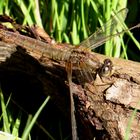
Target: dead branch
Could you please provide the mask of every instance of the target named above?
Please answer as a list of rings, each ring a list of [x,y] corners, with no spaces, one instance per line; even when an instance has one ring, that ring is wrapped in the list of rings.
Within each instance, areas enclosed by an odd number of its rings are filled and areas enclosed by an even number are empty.
[[[109,77],[104,77],[102,80],[98,75],[93,83],[86,83],[81,86],[78,82],[74,82],[73,85],[75,103],[76,111],[76,116],[78,125],[79,139],[92,139],[95,137],[98,139],[102,139],[123,140],[125,136],[125,133],[128,128],[130,119],[134,110],[137,109],[137,112],[131,124],[130,131],[130,139],[139,139],[140,131],[139,126],[140,112],[139,114],[140,105],[139,101],[140,85],[140,79],[139,75],[140,65],[139,63],[121,59],[109,58],[112,60],[114,67],[114,73]],[[0,46],[1,51],[0,56],[1,60],[0,69],[0,78],[2,89],[5,85],[9,79],[13,79],[13,77],[18,77],[20,80],[20,77],[28,77],[30,85],[35,86],[38,84],[40,90],[46,95],[51,95],[53,101],[60,110],[67,116],[69,116],[69,87],[67,83],[67,78],[65,68],[65,63],[61,62],[54,61],[47,58],[41,58],[35,54],[28,52],[31,55],[28,55],[26,51],[17,46],[0,41]],[[102,62],[107,57],[99,54],[93,53],[93,57],[95,57]],[[73,71],[73,79],[76,79],[75,73]],[[18,104],[21,104],[20,100]],[[16,46],[17,48],[15,52]]]

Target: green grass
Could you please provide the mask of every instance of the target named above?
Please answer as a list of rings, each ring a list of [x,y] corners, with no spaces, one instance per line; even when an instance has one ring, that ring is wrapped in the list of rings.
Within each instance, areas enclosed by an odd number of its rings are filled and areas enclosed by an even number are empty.
[[[2,131],[11,134],[16,137],[19,137],[19,130],[21,122],[21,114],[20,112],[18,116],[15,121],[10,114],[8,112],[7,107],[11,97],[10,96],[6,104],[5,103],[4,97],[2,91],[0,91],[0,95],[1,109],[2,110],[1,119],[0,121],[3,121],[3,128],[1,128]],[[50,98],[50,96],[48,96],[37,111],[34,115],[35,116],[29,115],[28,118],[27,123],[24,130],[21,138],[23,139],[21,140],[28,140],[26,139],[30,138],[30,134],[31,130],[35,124],[41,112],[46,105]],[[53,140],[55,139],[48,133],[48,136]],[[8,137],[7,138],[8,140]]]
[[[139,101],[136,106],[136,107],[133,112],[132,112],[127,124],[127,127],[125,131],[125,136],[124,137],[125,139],[123,140],[129,140],[130,139],[131,127],[132,126],[133,128],[132,123],[133,125],[133,121],[136,121],[134,120],[138,118],[136,118],[137,116],[138,109],[137,109],[140,105],[140,101]]]
[[[27,0],[29,1],[23,0],[0,0],[0,14],[5,14],[9,15],[15,19],[19,23],[25,25],[30,25],[36,24],[41,27],[45,29],[49,35],[59,42],[64,42],[71,43],[75,45],[79,44],[81,41],[85,39],[94,32],[95,32],[97,28],[103,26],[105,22],[107,22],[111,17],[113,13],[115,14],[121,9],[126,7],[128,0],[106,0],[106,3],[102,0],[57,0]],[[122,34],[117,37],[111,39],[111,40],[107,41],[105,45],[96,50],[97,51],[106,55],[116,57],[121,57],[127,59],[129,58],[127,52],[129,48],[123,38],[124,34]],[[5,103],[1,92],[1,103],[2,111],[1,122],[3,119],[3,126],[2,130],[6,132],[14,134],[16,136],[18,136],[18,130],[20,126],[21,116],[19,115],[15,121],[11,131],[10,127],[11,127],[11,115],[9,119],[9,114],[6,112],[10,97],[6,104]],[[32,127],[33,127],[36,120],[42,109],[42,107],[37,111],[39,111],[29,122],[28,128],[26,132],[24,130],[24,134],[21,138],[25,139],[28,137]],[[140,45],[131,32],[127,32],[129,39],[127,40],[132,40],[138,49],[140,49]],[[121,21],[122,26],[116,26],[117,31],[125,30],[128,27],[124,24],[124,20]],[[54,139],[50,134],[50,139]],[[132,57],[136,56],[135,52]],[[46,104],[46,102],[43,103]]]

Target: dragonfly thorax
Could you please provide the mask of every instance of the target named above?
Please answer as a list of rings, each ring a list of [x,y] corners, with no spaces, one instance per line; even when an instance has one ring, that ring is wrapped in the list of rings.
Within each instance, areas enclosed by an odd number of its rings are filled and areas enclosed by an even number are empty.
[[[69,60],[71,63],[76,64],[85,63],[85,62],[89,57],[89,53],[82,51],[78,49],[73,49],[71,52],[71,54]]]

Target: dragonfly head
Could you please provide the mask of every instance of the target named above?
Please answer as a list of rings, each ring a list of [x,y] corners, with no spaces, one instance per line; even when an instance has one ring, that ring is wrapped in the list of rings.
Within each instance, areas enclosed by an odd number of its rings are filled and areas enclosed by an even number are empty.
[[[113,64],[111,60],[109,59],[105,59],[103,64],[102,65],[99,69],[98,75],[99,73],[100,77],[106,77],[111,76],[111,75],[113,71]]]

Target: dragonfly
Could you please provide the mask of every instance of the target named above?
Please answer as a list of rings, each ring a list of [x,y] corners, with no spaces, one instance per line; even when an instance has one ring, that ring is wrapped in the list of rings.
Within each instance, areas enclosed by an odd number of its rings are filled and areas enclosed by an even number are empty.
[[[111,60],[109,59],[105,59],[103,63],[99,61],[96,57],[93,57],[91,50],[96,48],[100,46],[110,39],[123,33],[138,27],[140,26],[139,24],[131,28],[127,29],[126,28],[119,32],[116,33],[112,31],[114,31],[117,25],[123,26],[122,21],[124,21],[128,11],[125,7],[124,9],[121,10],[102,26],[94,33],[89,37],[78,45],[77,46],[73,46],[69,44],[64,44],[66,48],[56,47],[60,45],[56,43],[48,43],[29,37],[6,30],[2,29],[0,29],[0,40],[4,42],[12,44],[23,47],[30,54],[35,54],[41,58],[42,57],[46,57],[54,60],[66,62],[66,68],[68,81],[70,89],[71,112],[71,117],[72,135],[72,139],[74,140],[78,140],[77,128],[75,116],[75,109],[73,95],[74,92],[72,86],[72,71],[74,67],[77,67],[82,75],[84,75],[87,79],[91,81],[95,79],[92,75],[93,71],[101,77],[112,74],[113,65]]]

